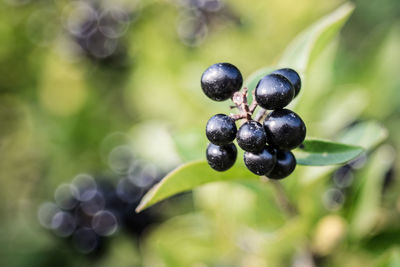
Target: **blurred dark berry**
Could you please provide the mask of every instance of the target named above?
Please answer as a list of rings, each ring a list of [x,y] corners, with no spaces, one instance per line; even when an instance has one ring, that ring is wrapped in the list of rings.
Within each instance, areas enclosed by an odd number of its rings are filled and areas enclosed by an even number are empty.
[[[100,237],[96,234],[94,230],[89,227],[82,227],[78,229],[77,229],[72,236],[72,242],[74,247],[80,252],[84,254],[90,253],[94,251],[100,247]]]
[[[158,220],[158,218],[151,208],[139,214],[135,213],[135,209],[144,193],[156,182],[159,177],[152,177],[152,182],[143,187],[136,185],[127,178],[121,178],[125,189],[124,194],[138,194],[129,198],[121,197],[115,185],[106,178],[93,179],[90,175],[82,174],[75,177],[71,184],[63,184],[58,187],[55,194],[55,198],[58,205],[51,202],[47,202],[41,205],[38,211],[38,219],[42,226],[52,230],[58,237],[63,237],[65,241],[70,241],[75,250],[83,254],[98,258],[107,251],[108,237],[112,235],[119,229],[126,231],[134,235],[136,240],[150,224]],[[137,173],[138,176],[149,175],[144,171]],[[139,181],[141,177],[130,177]]]
[[[64,211],[58,211],[53,217],[51,222],[51,226],[56,235],[63,237],[67,237],[71,235],[74,231],[77,225],[77,223],[76,219],[70,212]]]
[[[338,170],[337,169],[333,175],[333,180],[336,186],[340,188],[346,188],[352,185],[354,177],[353,173],[354,171],[349,164],[347,164],[341,167]]]
[[[337,188],[330,188],[324,193],[323,198],[323,203],[326,209],[331,210],[336,210],[340,209],[345,201],[345,196],[343,191]]]
[[[383,182],[383,190],[387,190],[393,183],[395,181],[396,177],[395,165],[393,165],[385,174]]]

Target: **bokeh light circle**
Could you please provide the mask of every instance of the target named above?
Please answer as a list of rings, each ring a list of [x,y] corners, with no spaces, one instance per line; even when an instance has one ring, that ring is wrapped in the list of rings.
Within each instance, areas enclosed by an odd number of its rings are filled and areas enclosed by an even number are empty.
[[[53,216],[52,220],[51,227],[55,233],[59,236],[64,237],[70,236],[73,232],[75,229],[76,225],[76,221],[74,217],[73,217],[71,213],[64,211],[59,211]]]
[[[81,202],[80,206],[83,212],[87,214],[88,215],[93,215],[102,210],[105,208],[105,199],[102,193],[98,191],[96,191],[96,192],[90,199]]]
[[[108,236],[113,234],[117,231],[118,227],[118,223],[117,219],[113,213],[109,211],[105,210],[104,211],[100,211],[97,213],[95,215],[92,219],[92,227],[95,232],[99,235],[104,236]]]
[[[74,247],[80,252],[86,254],[91,252],[95,250],[98,246],[99,242],[99,238],[93,229],[92,229],[88,227],[83,227],[78,229],[73,233],[72,238],[72,242]]]
[[[87,37],[91,35],[96,31],[98,24],[98,14],[95,9],[88,4],[82,1],[75,1],[71,3],[64,8],[62,17],[64,25],[68,32],[75,36],[80,37]]]
[[[46,202],[42,204],[41,204],[38,210],[38,214],[37,214],[39,222],[42,226],[48,229],[51,229],[52,227],[52,221],[55,214],[60,211],[60,210],[56,204],[52,202]]]
[[[76,198],[77,192],[75,187],[70,184],[64,184],[66,183],[59,185],[55,191],[54,196],[55,201],[56,203],[61,209],[68,210],[72,209],[77,205],[78,201]]]
[[[87,201],[94,197],[97,191],[97,186],[96,182],[92,176],[87,174],[78,174],[72,181],[72,185],[76,188],[75,193],[76,191],[76,198],[81,201]]]
[[[139,187],[132,183],[130,179],[126,178],[122,178],[118,183],[116,188],[117,196],[123,201],[127,203],[133,203],[139,200],[141,197],[143,193],[143,188]]]
[[[130,20],[130,16],[126,11],[121,8],[113,7],[102,12],[99,18],[99,31],[109,38],[118,38],[124,35],[129,28]]]
[[[132,150],[129,146],[125,145],[121,145],[114,148],[109,154],[108,159],[108,163],[111,169],[118,174],[125,174],[129,172],[130,167],[134,162],[134,155]]]
[[[322,201],[323,199],[323,204],[327,210],[334,211],[340,209],[343,204],[345,200],[345,196],[342,191],[336,188],[329,188],[323,195]]]

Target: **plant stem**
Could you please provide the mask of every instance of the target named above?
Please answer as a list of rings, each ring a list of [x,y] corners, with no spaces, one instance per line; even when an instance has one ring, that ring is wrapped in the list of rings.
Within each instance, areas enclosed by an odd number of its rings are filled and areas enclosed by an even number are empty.
[[[266,176],[262,176],[261,178],[263,182],[267,182],[271,184],[275,190],[275,194],[276,200],[280,208],[290,217],[294,217],[298,215],[298,211],[296,207],[289,199],[282,185],[279,181],[267,178]]]
[[[252,102],[249,108],[249,111],[251,115],[253,114],[258,105],[257,100],[256,102],[255,91],[254,89],[252,92]]]
[[[275,191],[275,194],[276,200],[279,206],[288,216],[290,218],[296,217],[299,213],[295,204],[290,201],[282,185],[279,181],[271,179],[265,176],[261,176],[261,180],[266,183],[270,183],[273,187]],[[304,248],[303,255],[306,261],[304,264],[305,267],[313,267],[317,266],[314,260],[313,255],[307,244]]]
[[[239,114],[231,114],[230,117],[235,120],[245,119],[247,121],[251,120],[254,112],[258,105],[257,101],[255,100],[255,96],[254,89],[252,94],[253,96],[253,100],[250,106],[249,105],[247,96],[248,94],[248,88],[244,87],[242,91],[235,92],[232,96],[231,99],[235,106],[230,106],[231,109],[236,108],[239,110]]]
[[[268,110],[262,109],[264,108],[261,108],[256,115],[254,119],[254,120],[259,121],[266,115],[267,111]]]

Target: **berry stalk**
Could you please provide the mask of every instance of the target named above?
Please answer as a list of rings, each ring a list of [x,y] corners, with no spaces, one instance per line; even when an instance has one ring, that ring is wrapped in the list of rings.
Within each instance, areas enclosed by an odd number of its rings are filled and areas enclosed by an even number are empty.
[[[237,107],[239,111],[239,114],[231,114],[230,117],[235,120],[245,119],[247,121],[251,120],[251,118],[255,110],[258,105],[256,99],[255,101],[255,96],[254,89],[252,94],[253,96],[253,100],[250,106],[249,107],[247,95],[248,93],[248,88],[244,86],[243,91],[238,91],[233,94],[231,98],[232,102],[236,105],[235,106],[231,106],[231,108]]]
[[[269,178],[265,176],[261,176],[261,181],[265,183],[269,183],[273,186],[275,193],[276,200],[278,204],[278,205],[290,218],[294,217],[298,215],[298,210],[296,206],[290,201],[287,194],[284,189],[282,185],[279,181],[273,179],[269,179]]]
[[[260,109],[256,115],[255,116],[254,120],[258,121],[262,121],[262,120],[266,115],[267,114],[267,110],[263,108],[260,108]]]

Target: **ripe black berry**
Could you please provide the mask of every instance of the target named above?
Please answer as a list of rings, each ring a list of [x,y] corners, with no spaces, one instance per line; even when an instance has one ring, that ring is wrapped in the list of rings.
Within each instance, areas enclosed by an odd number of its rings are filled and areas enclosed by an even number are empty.
[[[256,121],[247,121],[240,127],[237,133],[237,141],[239,146],[245,151],[250,152],[256,153],[262,151],[266,144],[267,138],[265,131],[261,124]]]
[[[276,154],[276,163],[274,167],[271,172],[267,174],[268,178],[275,179],[282,179],[290,175],[294,170],[296,166],[296,160],[294,156],[290,151],[286,151],[278,150]]]
[[[274,74],[279,74],[283,76],[289,80],[292,84],[295,90],[295,97],[297,96],[300,91],[301,87],[301,79],[299,75],[295,70],[288,68],[281,68],[283,69],[279,69],[272,72]]]
[[[237,151],[236,146],[232,143],[225,145],[220,146],[210,143],[207,148],[206,155],[208,163],[214,170],[219,171],[225,171],[232,167],[236,160],[237,155]]]
[[[228,116],[223,114],[217,114],[210,118],[206,126],[206,135],[209,141],[214,144],[218,145],[222,145],[230,143],[236,138],[237,128],[234,120]]]
[[[276,154],[275,150],[270,147],[266,146],[265,147],[261,153],[255,154],[256,153],[246,152],[244,154],[244,160],[245,164],[250,171],[258,175],[266,175],[270,172],[271,172],[275,165],[276,161]]]
[[[237,91],[241,88],[243,81],[242,75],[238,69],[234,65],[227,63],[218,63],[213,65],[206,69],[201,78],[201,86],[205,94],[210,98],[216,101],[222,101],[227,99],[231,97],[233,93]]]
[[[258,83],[255,90],[255,95],[257,103],[263,108],[270,110],[280,109],[288,105],[293,99],[295,95],[295,90],[292,84],[288,79],[283,76],[279,74],[270,74],[263,77]]]
[[[295,113],[287,109],[280,110],[276,110],[270,113],[266,118],[264,122],[264,126],[267,137],[268,143],[272,146],[284,150],[290,150],[295,148],[301,144],[304,140],[306,135],[306,127],[304,123],[300,117]]]

